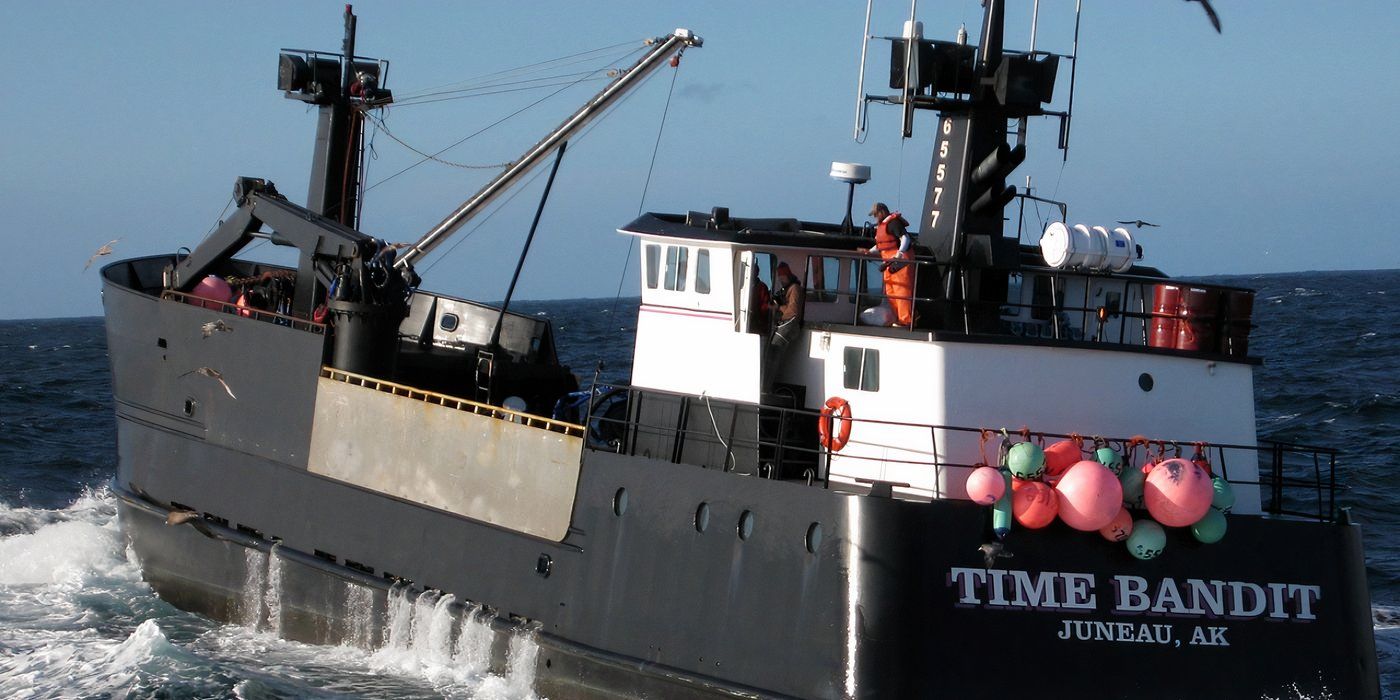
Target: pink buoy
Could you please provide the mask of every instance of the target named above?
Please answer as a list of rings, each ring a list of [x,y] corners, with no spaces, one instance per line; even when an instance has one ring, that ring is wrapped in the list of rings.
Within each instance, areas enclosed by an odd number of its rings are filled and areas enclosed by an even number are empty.
[[[1045,472],[1048,480],[1054,481],[1065,474],[1069,469],[1083,459],[1080,447],[1077,443],[1071,440],[1063,440],[1051,444],[1044,448],[1045,460]]]
[[[1214,494],[1214,487],[1210,475],[1200,466],[1186,459],[1176,458],[1166,460],[1154,466],[1148,475],[1144,487],[1144,501],[1149,512],[1156,521],[1171,527],[1187,527],[1199,521],[1210,507]]]
[[[1055,487],[1058,500],[1058,515],[1065,523],[1076,530],[1089,532],[1099,530],[1109,525],[1122,508],[1123,494],[1121,483],[1111,470],[1096,461],[1083,460],[1076,463],[1066,471]]]
[[[1109,524],[1098,531],[1106,539],[1112,542],[1121,542],[1126,540],[1130,535],[1133,529],[1133,519],[1126,507],[1120,507],[1119,511]]]
[[[966,489],[970,499],[980,505],[991,505],[1001,498],[1005,491],[1005,480],[998,470],[989,466],[982,466],[972,471],[969,475],[966,482]]]
[[[231,302],[233,295],[233,288],[223,279],[214,275],[209,275],[199,282],[189,294],[203,301],[191,299],[190,303],[204,308],[219,310],[225,304]]]
[[[1049,525],[1054,519],[1058,510],[1058,504],[1054,490],[1043,482],[1016,479],[1013,486],[1012,505],[1013,514],[1017,522],[1028,529],[1038,529]]]

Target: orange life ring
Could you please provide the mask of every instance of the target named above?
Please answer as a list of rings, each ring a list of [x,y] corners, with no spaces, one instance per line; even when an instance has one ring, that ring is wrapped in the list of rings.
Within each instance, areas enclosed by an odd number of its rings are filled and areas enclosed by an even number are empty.
[[[840,451],[848,442],[852,427],[850,404],[845,399],[838,397],[831,397],[826,402],[820,413],[818,424],[819,440],[820,445],[833,451]],[[833,423],[837,424],[833,435]]]

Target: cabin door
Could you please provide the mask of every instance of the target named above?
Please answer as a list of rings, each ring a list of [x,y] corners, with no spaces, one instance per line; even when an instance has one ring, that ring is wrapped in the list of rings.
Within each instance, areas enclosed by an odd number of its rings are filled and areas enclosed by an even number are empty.
[[[737,272],[739,280],[736,317],[738,325],[736,330],[743,333],[753,333],[766,337],[771,331],[771,287],[773,255],[768,253],[759,253],[749,250],[743,250],[737,257]]]

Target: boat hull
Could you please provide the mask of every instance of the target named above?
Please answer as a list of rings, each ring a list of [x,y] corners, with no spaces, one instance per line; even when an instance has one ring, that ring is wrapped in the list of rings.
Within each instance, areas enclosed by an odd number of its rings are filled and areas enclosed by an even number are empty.
[[[1004,543],[1011,557],[985,561],[979,546],[991,540],[989,511],[964,501],[917,502],[851,493],[645,457],[584,449],[569,529],[561,541],[544,539],[314,474],[304,464],[323,339],[290,328],[229,316],[230,337],[200,338],[197,330],[210,313],[109,284],[105,295],[118,418],[118,475],[122,526],[155,589],[174,604],[223,620],[248,622],[249,584],[267,586],[248,567],[276,544],[278,618],[252,617],[289,637],[306,641],[382,643],[389,587],[440,591],[486,612],[505,637],[525,630],[537,637],[536,688],[550,696],[963,697],[1033,692],[1042,697],[1251,697],[1289,692],[1338,697],[1379,697],[1378,680],[1359,530],[1352,525],[1232,516],[1224,542],[1204,546],[1172,531],[1164,554],[1148,562],[1132,558],[1122,545],[1057,524],[1040,531],[1014,530]],[[218,385],[181,383],[195,365],[221,368],[240,396],[223,400]],[[184,525],[164,525],[172,508],[200,515]],[[182,417],[179,406],[193,395],[197,409]],[[508,661],[500,640],[493,655],[498,667]],[[368,633],[360,626],[366,606],[372,611]]]

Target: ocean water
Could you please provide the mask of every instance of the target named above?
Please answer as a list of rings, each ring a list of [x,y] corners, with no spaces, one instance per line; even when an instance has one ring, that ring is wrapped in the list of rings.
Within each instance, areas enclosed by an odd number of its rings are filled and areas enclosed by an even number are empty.
[[[444,600],[392,600],[389,640],[328,648],[281,641],[268,626],[270,565],[254,580],[246,625],[220,624],[174,608],[153,595],[116,529],[114,500],[105,487],[115,471],[114,423],[101,318],[0,321],[0,698],[57,697],[177,698],[182,697],[271,698],[318,697],[438,698],[529,698],[529,638],[512,639],[513,671],[492,676],[481,661],[480,628],[446,616]],[[1339,497],[1364,528],[1375,631],[1385,696],[1400,697],[1400,495],[1390,477],[1400,453],[1400,272],[1297,273],[1212,279],[1258,289],[1252,350],[1267,359],[1255,376],[1260,435],[1342,449],[1338,479],[1351,487]],[[520,303],[517,310],[551,316],[563,358],[583,380],[623,381],[628,376],[636,299]]]

